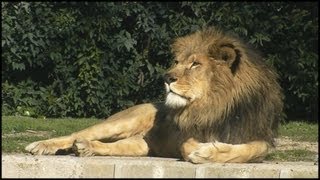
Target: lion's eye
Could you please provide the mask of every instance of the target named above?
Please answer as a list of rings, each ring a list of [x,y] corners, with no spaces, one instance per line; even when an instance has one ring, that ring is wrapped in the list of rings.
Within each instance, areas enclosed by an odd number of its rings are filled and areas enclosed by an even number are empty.
[[[195,61],[193,62],[192,63],[191,68],[194,68],[202,64],[200,63]]]
[[[178,64],[178,62],[179,61],[175,60],[173,66],[174,64],[174,66]]]

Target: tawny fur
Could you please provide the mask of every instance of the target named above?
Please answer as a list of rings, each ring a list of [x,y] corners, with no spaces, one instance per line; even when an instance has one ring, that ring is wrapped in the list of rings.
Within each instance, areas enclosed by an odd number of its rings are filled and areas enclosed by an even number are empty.
[[[135,106],[111,116],[104,122],[67,136],[32,143],[25,148],[33,154],[57,154],[58,150],[66,150],[80,156],[104,155],[147,156],[178,157],[194,163],[217,162],[260,162],[266,155],[270,147],[274,145],[273,140],[276,134],[283,106],[281,89],[277,81],[277,75],[273,69],[265,64],[260,56],[238,39],[215,28],[207,28],[183,37],[177,38],[172,47],[176,63],[165,75],[167,95],[167,101],[163,103],[144,104]]]
[[[178,61],[184,61],[193,54],[203,54],[214,59],[221,60],[219,56],[219,46],[224,45],[231,46],[237,53],[237,63],[233,70],[228,67],[222,62],[211,63],[211,69],[205,75],[206,77],[196,77],[200,79],[207,78],[209,72],[213,76],[210,80],[209,92],[203,97],[201,102],[196,102],[184,108],[182,112],[174,116],[174,119],[182,129],[193,133],[203,141],[215,139],[227,143],[244,143],[258,139],[267,141],[272,145],[273,139],[276,134],[278,124],[282,110],[282,98],[281,89],[277,81],[277,75],[273,69],[262,62],[262,58],[238,39],[226,34],[219,30],[214,28],[209,28],[188,36],[177,39],[173,45],[173,51]],[[199,135],[199,130],[204,131],[203,135]]]

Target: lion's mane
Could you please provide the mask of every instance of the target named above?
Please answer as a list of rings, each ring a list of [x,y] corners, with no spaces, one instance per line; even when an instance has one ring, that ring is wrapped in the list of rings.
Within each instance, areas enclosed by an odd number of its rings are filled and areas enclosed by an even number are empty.
[[[203,141],[217,140],[228,143],[245,143],[254,140],[264,140],[273,145],[273,139],[276,134],[283,106],[281,89],[277,81],[278,76],[274,70],[263,61],[262,57],[251,48],[236,37],[229,34],[223,33],[220,29],[214,28],[207,28],[186,36],[176,39],[172,46],[173,52],[176,57],[186,58],[195,53],[201,53],[211,58],[218,59],[223,59],[234,58],[230,65],[232,76],[227,76],[225,72],[216,67],[212,67],[210,73],[213,73],[215,78],[212,80],[210,89],[205,101],[193,103],[181,109],[173,109],[174,120],[183,133],[196,137]],[[223,48],[227,49],[224,52]]]

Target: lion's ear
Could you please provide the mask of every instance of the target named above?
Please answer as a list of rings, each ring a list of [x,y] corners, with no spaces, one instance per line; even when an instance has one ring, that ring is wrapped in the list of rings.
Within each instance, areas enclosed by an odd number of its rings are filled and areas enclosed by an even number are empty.
[[[217,60],[222,60],[226,62],[233,71],[234,71],[238,64],[240,60],[241,55],[239,50],[237,49],[235,49],[234,45],[230,44],[221,44],[219,45],[216,44],[209,46],[209,56]]]

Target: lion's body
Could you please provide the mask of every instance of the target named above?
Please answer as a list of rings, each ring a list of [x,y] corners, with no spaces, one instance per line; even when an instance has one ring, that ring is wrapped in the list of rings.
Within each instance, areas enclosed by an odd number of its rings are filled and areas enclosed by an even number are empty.
[[[59,149],[72,149],[79,156],[98,155],[119,155],[142,156],[147,155],[167,157],[181,157],[194,163],[213,162],[242,162],[261,161],[268,151],[269,146],[273,144],[273,139],[276,133],[282,108],[282,98],[281,89],[277,82],[277,75],[273,70],[261,61],[261,57],[236,38],[225,34],[215,28],[209,28],[178,39],[173,44],[173,51],[176,63],[165,76],[167,95],[166,103],[138,105],[113,115],[104,122],[68,136],[32,143],[26,149],[34,154],[54,154]]]

